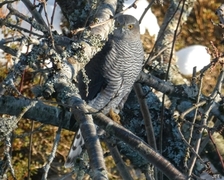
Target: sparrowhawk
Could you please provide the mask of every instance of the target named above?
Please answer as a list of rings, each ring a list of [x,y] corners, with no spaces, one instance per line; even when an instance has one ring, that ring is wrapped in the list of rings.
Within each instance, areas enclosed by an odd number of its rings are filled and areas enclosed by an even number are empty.
[[[140,37],[139,23],[137,19],[130,15],[119,15],[115,20],[115,28],[112,34],[110,35],[108,40],[100,52],[95,55],[85,67],[85,76],[87,75],[90,81],[88,84],[82,83],[84,75],[80,75],[80,83],[79,87],[81,96],[89,105],[98,110],[106,114],[112,109],[113,111],[117,113],[121,110],[126,99],[130,92],[135,81],[141,70],[143,63],[144,53]],[[73,163],[75,157],[81,153],[82,149],[80,145],[83,145],[84,143],[80,130],[79,130],[71,148],[66,162],[64,167],[71,167]]]

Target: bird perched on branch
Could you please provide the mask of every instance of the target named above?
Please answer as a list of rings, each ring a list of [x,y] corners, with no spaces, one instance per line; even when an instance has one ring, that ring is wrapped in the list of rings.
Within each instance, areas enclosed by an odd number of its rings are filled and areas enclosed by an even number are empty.
[[[95,55],[85,67],[85,73],[81,73],[78,79],[81,80],[79,85],[80,93],[82,97],[89,105],[105,114],[107,114],[112,110],[117,113],[122,109],[125,102],[130,92],[135,81],[141,70],[143,63],[144,57],[144,53],[142,45],[140,38],[140,33],[139,24],[138,20],[134,17],[130,15],[119,15],[115,20],[115,28],[105,45],[100,52]],[[71,148],[66,162],[64,167],[72,167],[75,157],[81,153],[82,149],[81,147],[84,143],[83,139],[81,135],[81,131],[79,130]],[[83,79],[88,76],[89,83],[84,83]]]

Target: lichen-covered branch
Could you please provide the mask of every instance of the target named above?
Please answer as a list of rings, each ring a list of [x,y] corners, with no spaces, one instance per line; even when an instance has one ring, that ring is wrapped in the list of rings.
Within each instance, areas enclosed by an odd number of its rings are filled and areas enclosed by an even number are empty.
[[[154,50],[150,55],[148,59],[147,64],[150,67],[152,67],[151,72],[152,73],[158,77],[162,79],[168,79],[172,82],[175,82],[175,84],[183,84],[184,82],[182,77],[178,71],[178,69],[176,65],[172,64],[174,55],[173,56],[176,38],[180,30],[180,25],[184,23],[189,15],[192,9],[195,2],[195,0],[186,0],[180,1],[176,0],[172,0],[169,7],[167,11],[163,22],[161,26],[157,40],[155,45]],[[150,61],[150,58],[154,56],[156,52],[157,52],[161,51],[161,50],[165,48],[165,49],[162,53],[156,60]]]
[[[137,81],[155,89],[171,97],[176,97],[189,98],[189,97],[193,98],[193,99],[197,97],[198,91],[198,87],[195,85],[189,86],[185,84],[177,85],[173,85],[169,82],[166,82],[150,74],[145,73],[142,71],[139,76]]]
[[[111,18],[115,15],[117,4],[117,0],[107,0],[96,2],[98,1],[80,1],[76,3],[68,1],[62,1],[58,0],[57,2],[61,7],[63,12],[68,10],[66,8],[73,6],[73,9],[69,8],[68,14],[66,11],[66,16],[68,20],[70,25],[70,29],[73,30],[74,35],[79,37],[78,41],[74,42],[73,47],[74,54],[75,55],[71,56],[73,60],[79,67],[75,70],[78,71],[87,64],[92,57],[100,50],[103,45],[103,41],[107,39],[109,33],[111,32],[113,23]],[[95,26],[89,30],[92,25],[98,23],[101,25]],[[81,32],[77,35],[78,28],[83,28]]]
[[[40,122],[44,124],[49,124],[55,126],[59,126],[60,122],[60,116],[62,113],[62,109],[59,108],[55,106],[47,105],[47,102],[46,104],[41,101],[37,101],[36,105],[28,110],[24,115],[25,116],[22,117],[31,119]],[[22,98],[18,98],[11,96],[2,96],[0,99],[0,113],[3,114],[7,114],[13,116],[18,116],[21,112],[23,109],[23,107],[25,107],[29,105],[31,100],[30,99]],[[66,111],[65,114],[65,122],[64,122],[62,127],[69,130],[74,131],[78,129],[78,127],[71,115],[70,111]]]
[[[165,162],[160,163],[162,156],[156,153],[151,149],[149,149],[148,145],[136,136],[131,133],[121,126],[116,124],[104,115],[100,113],[94,114],[95,110],[90,109],[87,109],[92,111],[94,117],[98,118],[93,122],[95,123],[118,138],[122,140],[136,150],[141,152],[140,154],[145,158],[151,163],[157,167],[169,177],[171,176],[174,177],[178,174],[182,177],[179,173],[168,161],[164,160]],[[31,119],[41,122],[45,124],[51,124],[57,126],[61,124],[59,117],[61,110],[53,106],[49,106],[42,103],[43,102],[38,102],[35,106],[30,109],[23,117]],[[7,96],[2,96],[0,99],[0,107],[6,107],[4,108],[0,108],[0,113],[9,114],[16,114],[20,112],[20,108],[24,106],[24,104],[27,104],[31,101],[27,99],[20,99]],[[74,130],[70,122],[71,120],[71,113],[66,111],[65,116],[65,123],[63,123],[63,128],[68,128],[66,129]],[[169,168],[164,165],[169,163]],[[141,146],[135,144],[140,142]],[[151,159],[151,157],[152,156],[155,158]],[[129,139],[129,136],[133,138]],[[169,176],[169,172],[171,173]],[[134,142],[131,141],[134,140]]]
[[[48,29],[45,23],[43,24],[41,23],[43,23],[39,18],[39,22],[36,21],[31,18],[30,18],[27,16],[26,16],[20,12],[18,11],[14,8],[13,8],[11,4],[8,4],[7,7],[10,11],[11,15],[13,14],[14,15],[19,18],[20,18],[25,21],[32,25],[34,28],[45,33],[48,32]]]
[[[94,109],[90,108],[89,111],[96,114],[92,114],[95,118],[94,122],[102,128],[106,130],[106,132],[111,133],[109,134],[115,135],[116,133],[116,137],[123,141],[127,144],[135,151],[139,152],[139,154],[149,162],[156,166],[159,169],[169,178],[175,180],[183,180],[187,178],[173,166],[170,162],[163,158],[160,154],[156,152],[143,141],[132,133],[121,126],[113,122],[111,122],[110,118],[109,118],[105,116],[101,113],[97,113]]]
[[[178,34],[179,30],[178,32],[174,32],[177,30],[177,27],[184,23],[189,15],[192,9],[195,2],[195,0],[183,0],[185,1],[172,0],[169,7],[162,25],[161,24],[161,28],[159,32],[157,46],[158,49],[164,49],[162,48],[166,47],[166,49],[163,53],[163,57],[164,57],[163,61],[165,62],[169,62],[171,51],[172,44],[174,40],[174,36]],[[182,10],[182,6],[184,6],[183,11]]]
[[[34,6],[30,1],[31,0],[22,0],[22,1],[26,6],[27,8],[35,19],[36,19],[37,22],[42,25],[47,29],[48,29],[48,27],[44,20],[39,12],[38,13]]]

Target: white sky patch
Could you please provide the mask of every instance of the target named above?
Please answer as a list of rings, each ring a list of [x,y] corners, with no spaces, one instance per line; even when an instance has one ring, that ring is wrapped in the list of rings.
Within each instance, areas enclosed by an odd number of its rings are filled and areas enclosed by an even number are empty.
[[[207,53],[206,47],[201,45],[193,45],[184,48],[176,52],[177,58],[177,65],[181,74],[186,75],[192,75],[193,69],[196,65],[196,69],[198,73],[202,68],[210,63],[211,56]]]

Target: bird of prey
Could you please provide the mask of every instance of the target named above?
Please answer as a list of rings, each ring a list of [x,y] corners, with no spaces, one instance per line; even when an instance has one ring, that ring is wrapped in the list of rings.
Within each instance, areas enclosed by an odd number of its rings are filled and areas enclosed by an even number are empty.
[[[105,114],[109,113],[110,109],[117,113],[121,110],[141,70],[143,63],[144,57],[144,53],[142,45],[140,38],[140,33],[139,24],[138,20],[134,17],[130,15],[119,15],[115,20],[115,28],[113,32],[109,37],[108,40],[100,52],[95,55],[85,67],[85,76],[83,74],[79,75],[79,87],[81,96],[89,105]],[[75,158],[81,153],[82,149],[81,147],[84,143],[83,139],[81,135],[81,131],[79,129],[72,145],[66,162],[65,163],[65,167],[71,167],[73,164]],[[87,76],[90,82],[87,84],[83,82],[83,78],[86,77]]]

